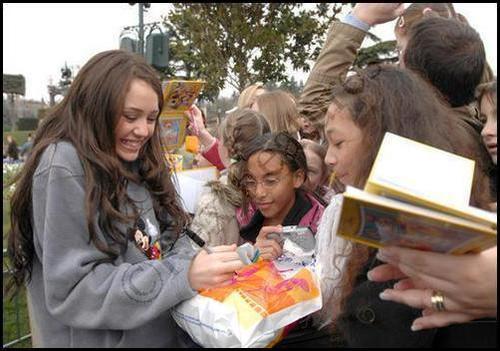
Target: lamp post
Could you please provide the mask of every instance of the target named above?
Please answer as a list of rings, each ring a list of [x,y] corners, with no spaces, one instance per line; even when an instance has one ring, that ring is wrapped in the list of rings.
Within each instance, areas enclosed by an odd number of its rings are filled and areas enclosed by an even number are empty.
[[[149,3],[138,3],[139,15],[139,44],[138,53],[143,56],[144,56],[144,22],[143,18],[144,10],[150,8],[151,4]],[[137,3],[128,3],[132,6],[136,4]]]
[[[138,3],[139,7],[139,26],[129,26],[125,27],[120,35],[120,49],[139,54],[145,58],[147,63],[151,65],[158,70],[162,70],[168,67],[169,55],[169,45],[170,31],[164,32],[161,26],[161,22],[154,22],[145,24],[143,16],[144,9],[150,8],[151,4],[147,3]],[[137,39],[133,39],[127,36],[131,31],[137,33]],[[150,30],[146,40],[144,38],[146,30]],[[160,33],[153,33],[156,29]],[[129,3],[129,5],[135,5],[135,3]]]

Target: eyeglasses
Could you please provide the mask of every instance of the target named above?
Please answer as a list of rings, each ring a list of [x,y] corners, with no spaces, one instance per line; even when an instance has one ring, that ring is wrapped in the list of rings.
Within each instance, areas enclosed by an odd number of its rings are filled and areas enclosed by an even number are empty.
[[[241,183],[245,189],[246,188],[249,192],[255,193],[257,189],[257,184],[261,184],[263,188],[267,191],[271,190],[277,186],[285,177],[285,176],[289,174],[289,172],[284,175],[284,176],[280,178],[276,176],[271,176],[267,177],[260,181],[257,181],[251,177],[247,177],[243,179]]]

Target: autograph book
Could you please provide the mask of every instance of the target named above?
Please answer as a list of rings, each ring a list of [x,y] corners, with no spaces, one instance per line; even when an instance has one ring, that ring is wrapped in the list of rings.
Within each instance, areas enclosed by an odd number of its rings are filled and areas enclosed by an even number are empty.
[[[166,148],[170,151],[175,149],[181,147],[184,142],[187,123],[187,118],[184,113],[194,102],[199,95],[205,83],[202,81],[171,80],[166,82],[163,91],[164,105],[159,118],[161,139]]]
[[[473,179],[474,161],[432,147],[391,133],[386,133],[368,179],[364,190],[348,186],[344,192],[338,224],[338,236],[377,248],[388,245],[414,248],[429,251],[458,254],[481,251],[496,245],[497,223],[496,214],[469,206],[469,200]]]

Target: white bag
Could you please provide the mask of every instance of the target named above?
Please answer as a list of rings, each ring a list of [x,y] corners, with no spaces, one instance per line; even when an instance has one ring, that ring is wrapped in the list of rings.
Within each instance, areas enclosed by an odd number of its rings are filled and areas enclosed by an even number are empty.
[[[322,300],[319,282],[314,272],[314,260],[311,256],[305,257],[299,257],[285,251],[284,255],[272,262],[260,260],[238,271],[238,276],[230,286],[204,290],[194,297],[179,304],[172,311],[172,315],[177,324],[188,333],[195,342],[204,347],[264,347],[273,345],[281,340],[284,327],[322,308]]]

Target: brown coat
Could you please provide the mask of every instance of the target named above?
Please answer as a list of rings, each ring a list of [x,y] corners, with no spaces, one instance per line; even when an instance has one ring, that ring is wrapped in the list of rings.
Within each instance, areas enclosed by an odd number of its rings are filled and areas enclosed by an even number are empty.
[[[366,32],[344,23],[335,21],[331,24],[326,40],[314,66],[310,73],[305,85],[304,89],[299,99],[299,113],[312,123],[318,130],[322,132],[324,125],[324,120],[325,114],[332,100],[331,91],[334,86],[342,83],[345,79],[348,71],[355,60],[357,53],[366,34]]]
[[[298,107],[301,114],[321,131],[323,130],[325,114],[332,100],[331,90],[334,86],[342,83],[345,79],[348,72],[356,58],[357,53],[367,33],[351,25],[336,21],[330,27],[326,40],[314,66],[310,73],[300,98]],[[479,115],[476,102],[471,104],[472,105],[459,107],[452,109],[464,120],[480,133],[483,124],[479,120]]]

